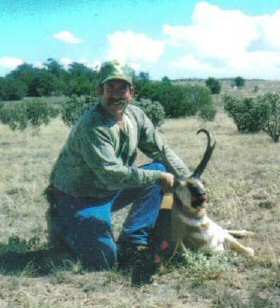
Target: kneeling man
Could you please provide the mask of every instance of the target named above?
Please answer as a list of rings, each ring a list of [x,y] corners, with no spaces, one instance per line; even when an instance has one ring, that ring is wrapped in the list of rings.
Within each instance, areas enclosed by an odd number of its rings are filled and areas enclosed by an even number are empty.
[[[149,247],[151,233],[159,213],[164,191],[172,188],[174,184],[174,173],[189,176],[189,170],[170,148],[165,146],[165,153],[161,152],[162,142],[151,122],[142,110],[133,105],[134,90],[132,83],[132,70],[116,61],[102,63],[99,73],[99,102],[83,115],[72,129],[68,138],[53,168],[47,193],[50,204],[48,215],[49,236],[52,241],[62,242],[86,265],[98,270],[111,268],[122,259],[126,259],[130,252],[142,251]],[[131,207],[118,240],[116,244],[112,232],[112,213],[132,203]],[[152,159],[152,163],[142,166],[136,166],[135,162],[137,153],[138,148]]]

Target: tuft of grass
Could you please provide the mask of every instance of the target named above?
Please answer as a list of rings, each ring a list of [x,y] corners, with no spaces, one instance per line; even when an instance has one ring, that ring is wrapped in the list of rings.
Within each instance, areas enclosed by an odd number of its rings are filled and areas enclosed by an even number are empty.
[[[231,256],[227,253],[223,254],[214,254],[209,252],[205,252],[193,251],[187,249],[182,255],[182,257],[179,262],[176,266],[183,274],[184,278],[188,278],[191,282],[193,287],[201,286],[206,282],[212,280],[218,280],[222,278],[224,273],[230,271],[234,267],[234,263]]]

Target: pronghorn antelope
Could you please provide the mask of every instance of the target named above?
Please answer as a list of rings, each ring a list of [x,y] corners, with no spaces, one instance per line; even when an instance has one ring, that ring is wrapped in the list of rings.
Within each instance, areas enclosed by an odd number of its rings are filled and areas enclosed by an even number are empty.
[[[242,237],[252,235],[254,233],[244,230],[228,230],[224,229],[213,221],[208,217],[206,208],[207,202],[207,196],[204,185],[201,179],[201,175],[205,169],[215,147],[216,142],[212,140],[208,131],[204,129],[200,129],[197,133],[204,132],[207,137],[207,148],[201,161],[190,177],[182,180],[178,178],[174,190],[174,194],[169,195],[169,203],[172,203],[171,224],[171,240],[176,246],[173,256],[178,249],[184,250],[188,249],[204,249],[208,251],[221,252],[226,248],[230,249],[246,256],[250,257],[254,257],[254,250],[239,243],[235,237]],[[164,155],[168,155],[167,150]],[[163,152],[166,150],[163,147]]]

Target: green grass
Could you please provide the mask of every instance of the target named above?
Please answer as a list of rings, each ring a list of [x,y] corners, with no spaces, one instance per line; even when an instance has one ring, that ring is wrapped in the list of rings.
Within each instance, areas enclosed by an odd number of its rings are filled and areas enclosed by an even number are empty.
[[[122,274],[115,270],[111,272],[89,272],[82,268],[79,262],[46,251],[46,223],[44,217],[47,205],[42,193],[46,186],[51,168],[70,130],[58,118],[42,129],[37,135],[30,128],[23,132],[13,132],[5,126],[0,126],[0,227],[0,307],[159,307],[280,307],[279,259],[280,245],[279,202],[280,192],[279,181],[280,167],[279,144],[274,144],[266,134],[239,134],[231,120],[224,113],[219,112],[215,121],[206,123],[194,118],[166,121],[162,128],[168,142],[181,158],[192,168],[196,166],[205,148],[205,136],[195,134],[199,128],[204,127],[214,132],[217,142],[214,154],[204,175],[209,193],[209,216],[226,228],[243,228],[256,232],[256,237],[242,241],[256,250],[256,259],[252,261],[229,252],[224,255],[211,257],[198,253],[189,252],[185,262],[168,266],[155,276],[155,283],[138,288],[130,287],[129,274]],[[122,210],[114,216],[115,234],[120,231],[126,210]],[[140,162],[145,159],[141,155]]]

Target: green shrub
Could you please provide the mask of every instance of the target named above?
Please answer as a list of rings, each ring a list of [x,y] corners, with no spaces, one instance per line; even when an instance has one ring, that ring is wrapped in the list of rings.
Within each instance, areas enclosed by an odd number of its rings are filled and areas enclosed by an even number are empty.
[[[230,270],[233,266],[232,262],[228,254],[214,254],[210,252],[194,251],[187,249],[184,253],[184,260],[180,266],[183,267],[188,271],[184,273],[192,282],[192,286],[195,287],[200,286],[204,283],[210,280],[216,280],[220,278],[224,273]]]
[[[231,96],[224,96],[224,108],[231,118],[232,117],[237,127],[238,131],[245,133],[253,133],[258,132],[263,129],[265,121],[267,120],[269,112],[269,108],[267,104],[263,100],[259,99],[250,98],[238,99]]]
[[[210,90],[212,94],[219,94],[221,90],[221,86],[220,82],[216,79],[212,77],[210,77],[205,81],[206,85]]]
[[[4,100],[8,101],[15,100],[19,100],[23,98],[26,95],[27,91],[27,86],[22,82],[21,81],[8,78],[0,78],[0,100]]]
[[[65,91],[66,95],[69,96],[80,96],[87,95],[87,96],[94,92],[94,88],[95,88],[91,81],[84,77],[77,77],[74,79],[70,80],[67,88]]]
[[[59,112],[57,108],[45,102],[41,101],[33,100],[23,101],[13,103],[9,103],[3,104],[0,110],[0,121],[4,124],[8,125],[12,130],[17,130],[15,129],[24,130],[29,126],[34,127],[38,127],[42,125],[47,125],[51,119],[57,116]]]
[[[265,121],[264,123],[263,130],[271,137],[274,142],[279,142],[280,134],[280,95],[275,93],[269,93],[262,96],[258,97],[258,101],[261,101],[261,103],[267,106],[268,110],[268,116]]]
[[[215,118],[217,111],[215,108],[213,103],[209,103],[201,107],[198,114],[204,120],[209,121],[213,121]]]
[[[193,86],[189,87],[188,97],[189,101],[189,108],[193,108],[193,109],[198,116],[205,120],[210,120],[210,121],[214,120],[216,114],[216,110],[212,97],[208,88],[196,85],[197,86]]]
[[[62,119],[66,125],[70,126],[74,125],[84,112],[97,103],[97,98],[88,96],[82,97],[73,96],[67,100],[62,106],[61,111]],[[159,102],[153,102],[149,99],[141,99],[135,102],[135,105],[142,109],[147,115],[151,120],[155,126],[161,125],[164,119],[165,115],[164,109]]]
[[[151,82],[148,81],[144,82],[140,82],[136,83],[137,99],[145,98],[149,98],[153,101],[158,101],[163,107],[165,111],[166,117],[171,118],[175,118],[187,116],[191,116],[197,114],[201,108],[204,109],[201,114],[206,114],[205,110],[207,109],[206,105],[212,105],[210,108],[214,109],[213,103],[210,92],[208,88],[199,86],[197,85],[193,86],[187,85],[184,86],[180,85],[173,85],[172,83],[164,81],[160,82]]]
[[[66,100],[64,104],[62,104],[61,111],[62,120],[63,120],[66,125],[71,126],[75,124],[82,114],[97,102],[96,98],[94,97],[87,96],[85,97],[81,97],[73,96]]]
[[[160,103],[156,101],[152,101],[149,99],[143,99],[143,98],[138,101],[135,102],[135,105],[142,109],[151,120],[155,127],[156,126],[160,126],[163,122],[165,117],[165,113],[164,109]]]
[[[243,87],[245,84],[245,79],[240,76],[239,76],[235,78],[234,81],[234,85],[238,87],[239,88]]]

